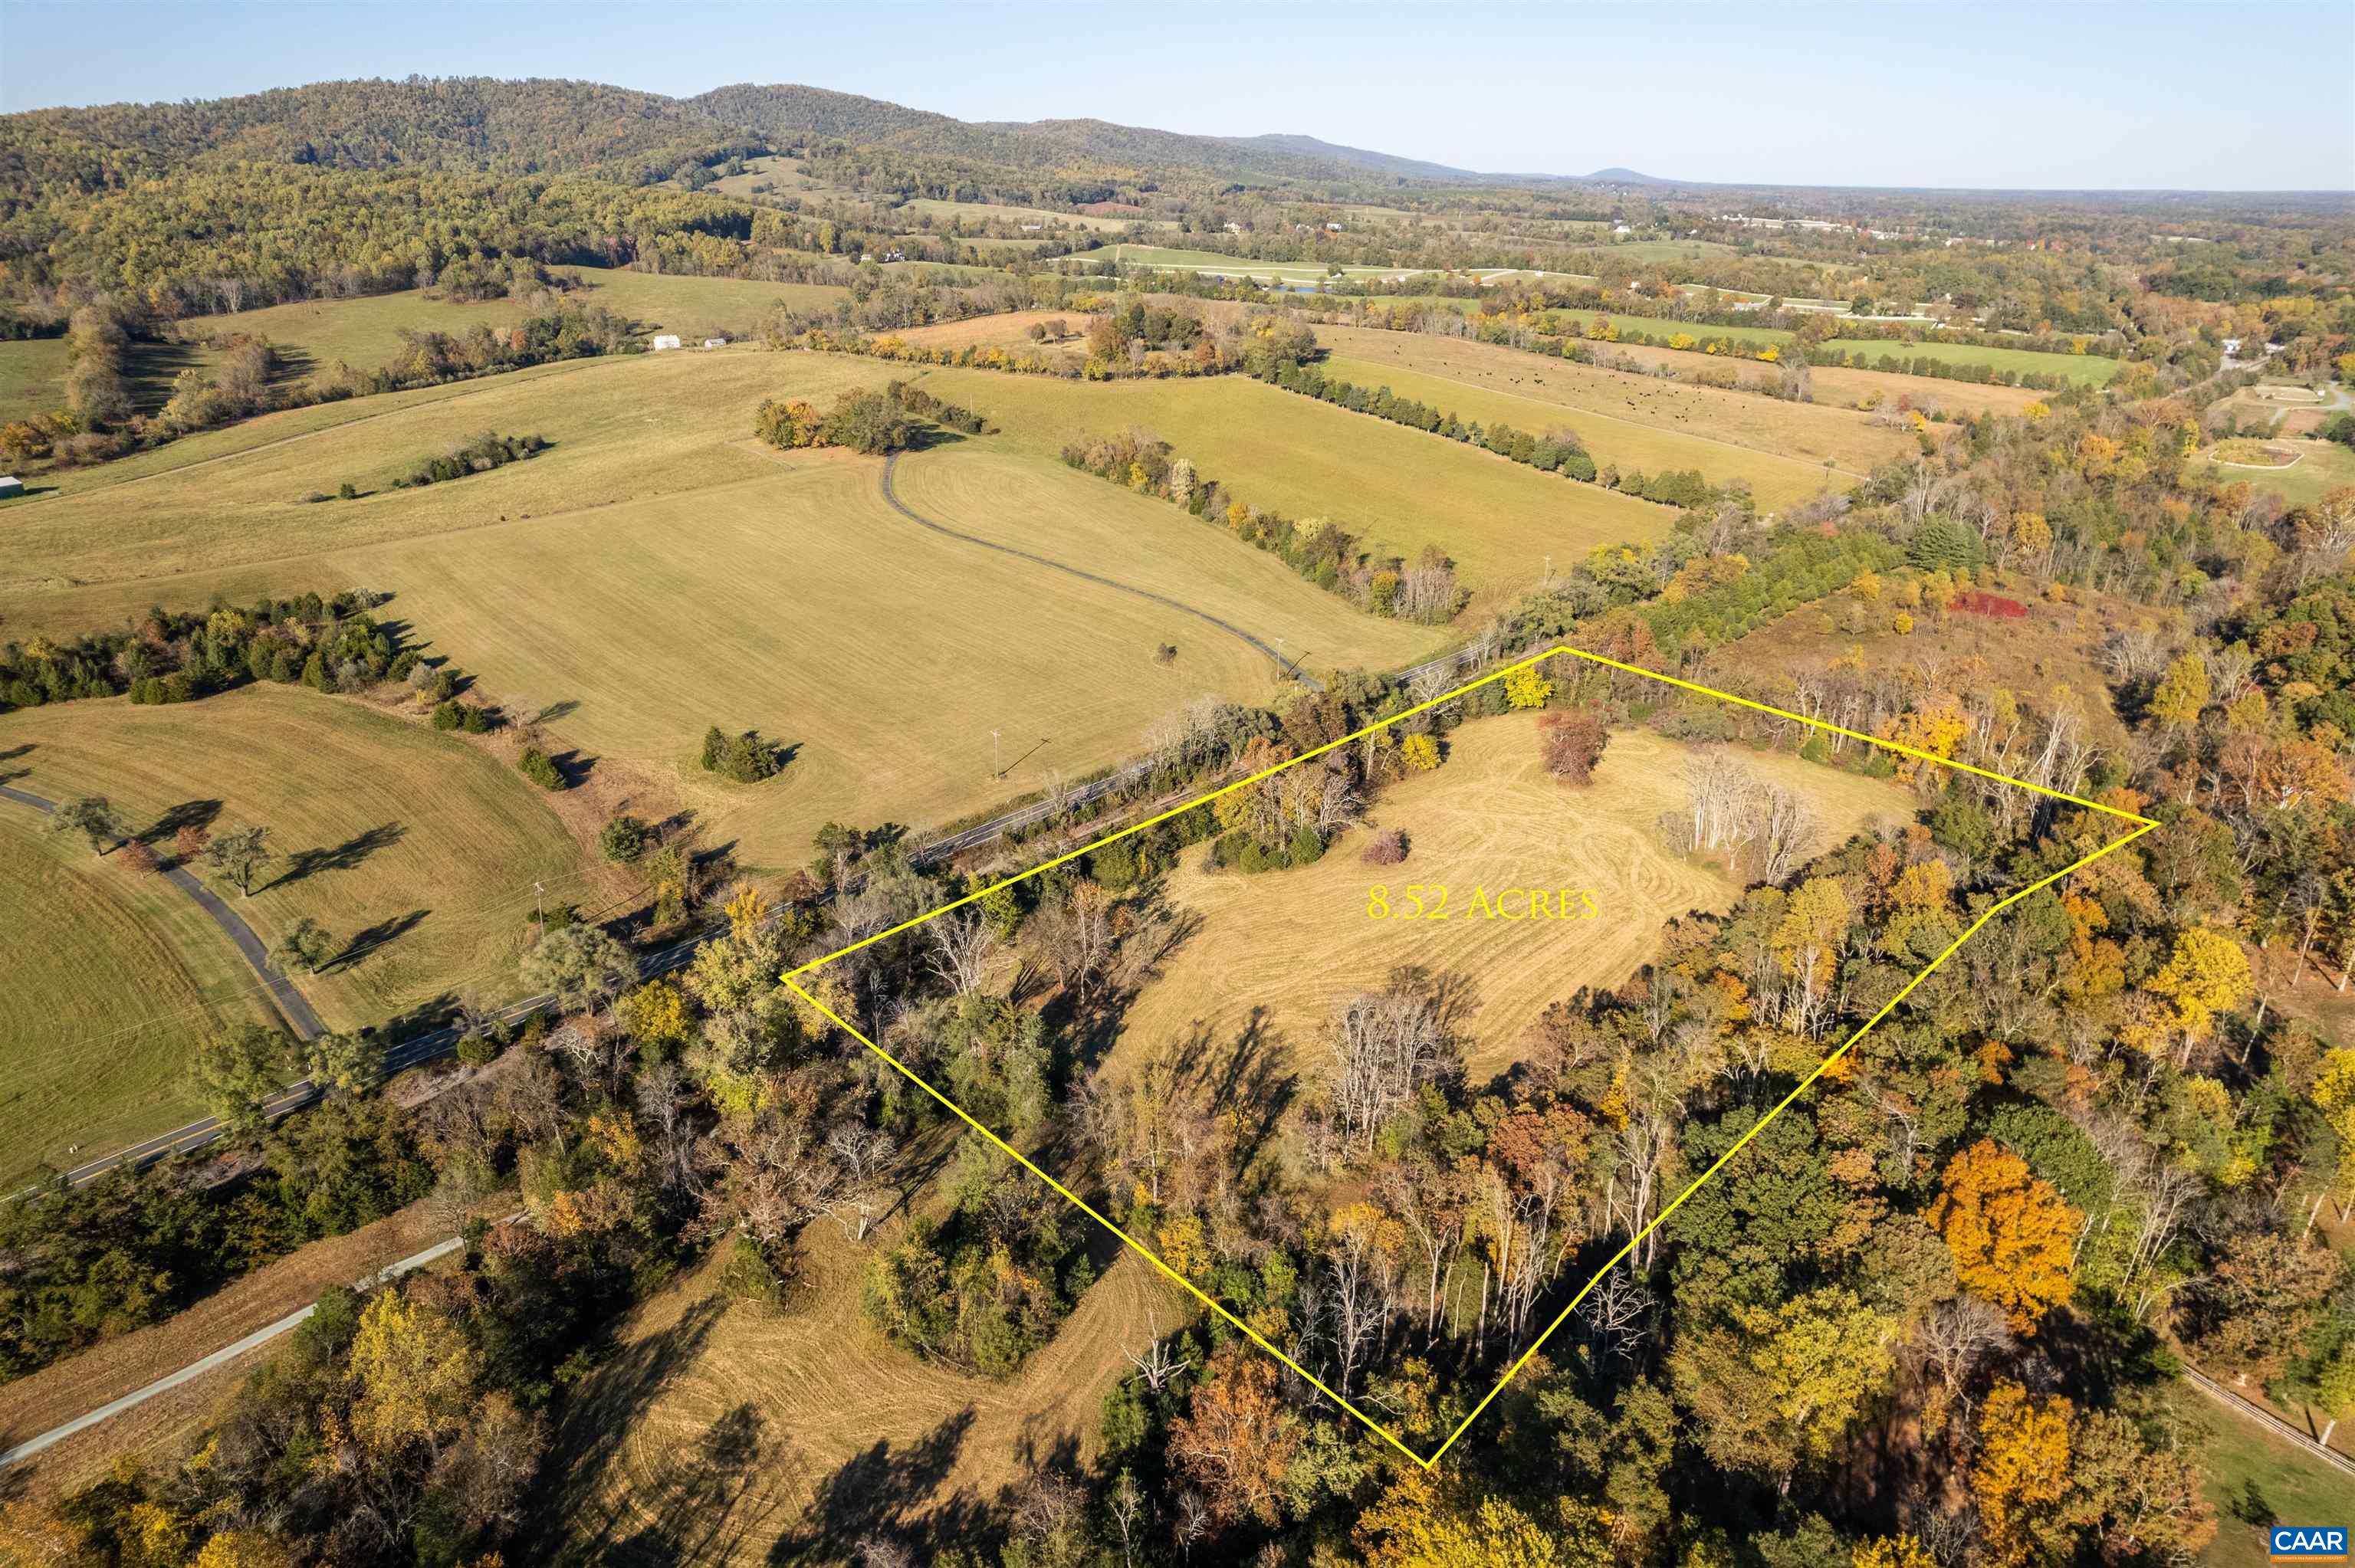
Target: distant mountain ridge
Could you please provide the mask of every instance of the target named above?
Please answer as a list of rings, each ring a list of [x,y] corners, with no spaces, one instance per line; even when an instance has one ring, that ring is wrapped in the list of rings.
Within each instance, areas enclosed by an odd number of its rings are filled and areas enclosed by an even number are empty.
[[[569,79],[415,78],[321,82],[219,100],[31,111],[0,117],[0,192],[18,197],[67,186],[92,193],[185,168],[282,163],[358,170],[548,174],[597,170],[638,181],[658,178],[679,162],[769,143],[837,141],[872,145],[982,171],[1066,171],[1111,178],[1184,173],[1210,183],[1244,185],[1341,179],[1472,181],[1498,177],[1295,133],[1238,137],[1196,135],[1090,119],[973,122],[873,98],[799,84],[732,83],[685,99]]]
[[[1393,174],[1449,180],[1473,180],[1487,177],[1476,172],[1370,150],[1327,143],[1312,136],[1295,133],[1277,133],[1241,138],[1223,138],[1230,145],[1268,148],[1327,160],[1334,163]]]

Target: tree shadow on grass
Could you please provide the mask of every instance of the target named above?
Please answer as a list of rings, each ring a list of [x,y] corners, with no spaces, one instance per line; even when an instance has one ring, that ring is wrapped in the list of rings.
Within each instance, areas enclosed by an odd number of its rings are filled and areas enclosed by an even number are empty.
[[[543,1498],[538,1524],[542,1540],[568,1542],[564,1561],[588,1563],[634,1561],[661,1563],[681,1561],[679,1554],[635,1526],[634,1488],[624,1488],[622,1469],[628,1443],[673,1376],[694,1362],[728,1308],[725,1298],[715,1294],[692,1304],[671,1327],[623,1348],[606,1347],[598,1370],[568,1418],[558,1446],[570,1451],[544,1473],[556,1478],[563,1495]],[[736,1422],[722,1446],[729,1453],[743,1441],[744,1422]]]
[[[575,748],[549,754],[549,758],[569,788],[576,788],[588,780],[600,759]]]
[[[37,748],[36,743],[26,743],[0,751],[0,765],[5,765],[27,755]],[[10,769],[4,766],[0,766],[0,786],[29,776],[32,770],[28,768]]]
[[[368,829],[337,845],[296,851],[287,858],[286,868],[269,885],[273,888],[296,884],[322,872],[354,870],[376,853],[399,843],[406,833],[405,826],[393,821]]]
[[[768,1556],[772,1564],[839,1561],[865,1539],[879,1538],[909,1547],[917,1562],[930,1562],[950,1546],[977,1547],[989,1532],[987,1511],[980,1500],[963,1491],[922,1512],[911,1514],[910,1506],[929,1497],[948,1477],[976,1416],[969,1406],[952,1416],[915,1444],[895,1449],[887,1440],[877,1440],[821,1482],[801,1529],[780,1538]]]
[[[650,1517],[615,1547],[613,1556],[620,1561],[664,1563],[730,1562],[783,1507],[793,1465],[787,1445],[757,1406],[746,1401],[723,1413],[697,1438],[673,1446],[655,1474],[631,1488],[636,1514]]]
[[[532,715],[526,723],[534,726],[558,722],[570,716],[580,709],[581,704],[577,699],[562,699],[550,704]]]
[[[380,922],[356,934],[344,949],[322,968],[322,971],[336,970],[348,971],[412,930],[431,915],[432,910],[420,908]]]
[[[174,839],[185,829],[208,830],[223,810],[223,801],[206,799],[184,801],[171,807],[158,816],[153,823],[134,835],[139,841],[151,845]]]

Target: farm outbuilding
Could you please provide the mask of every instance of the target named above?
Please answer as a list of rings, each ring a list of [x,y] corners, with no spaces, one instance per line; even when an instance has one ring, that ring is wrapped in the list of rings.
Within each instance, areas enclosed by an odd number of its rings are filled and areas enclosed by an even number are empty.
[[[679,349],[682,345],[681,338],[676,334],[659,334],[651,339],[651,349],[656,352]]]
[[[0,499],[20,496],[26,492],[23,482],[16,476],[0,476]]]

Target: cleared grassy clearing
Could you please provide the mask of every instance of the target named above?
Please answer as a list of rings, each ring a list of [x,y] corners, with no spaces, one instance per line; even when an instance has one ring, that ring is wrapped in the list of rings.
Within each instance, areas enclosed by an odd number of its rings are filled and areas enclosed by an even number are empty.
[[[2254,1484],[2282,1523],[2340,1523],[2345,1518],[2350,1478],[2303,1450],[2224,1409],[2187,1386],[2175,1393],[2176,1404],[2195,1431],[2205,1430],[2208,1438],[2200,1452],[2201,1492],[2218,1513],[2218,1534],[2198,1558],[2208,1568],[2258,1568],[2271,1561],[2262,1528],[2243,1522],[2231,1512],[2228,1501]]]
[[[1833,338],[1821,345],[1827,350],[1849,355],[1863,355],[1868,367],[1876,365],[1882,356],[1891,356],[1902,363],[1925,357],[1938,363],[1954,366],[1987,366],[1999,370],[2059,376],[2074,384],[2095,387],[2105,385],[2120,368],[2118,360],[2097,355],[2072,355],[1958,344]]]
[[[573,837],[535,788],[485,749],[351,700],[264,684],[177,705],[140,707],[123,700],[77,702],[17,712],[7,721],[25,789],[57,800],[74,793],[106,794],[138,832],[165,819],[205,821],[211,829],[266,825],[279,858],[248,900],[227,889],[222,895],[268,944],[304,915],[316,919],[352,951],[350,959],[296,980],[332,1027],[379,1022],[399,1009],[474,986],[496,996],[512,991],[538,880],[550,896],[596,907],[613,873],[590,868]],[[86,1088],[76,1090],[76,1116],[92,1115],[98,1104]]]
[[[941,220],[990,221],[1000,220],[1011,223],[1034,223],[1106,233],[1125,232],[1136,220],[986,203],[965,203],[930,198],[916,198],[904,203],[895,210]]]
[[[1455,556],[1466,587],[1484,598],[1501,596],[1539,580],[1547,554],[1563,563],[1599,545],[1658,537],[1674,527],[1674,510],[1561,479],[1450,441],[1234,376],[1190,381],[1083,383],[975,370],[933,370],[923,376],[925,387],[980,410],[1002,426],[1010,443],[1050,458],[1073,438],[1146,427],[1253,505],[1296,517],[1329,515],[1389,550],[1411,558],[1433,543]]]
[[[513,707],[565,705],[559,732],[591,753],[632,758],[656,771],[705,816],[707,842],[730,842],[753,864],[799,863],[826,820],[935,824],[1039,785],[1050,771],[1071,779],[1131,754],[1153,718],[1203,694],[1262,702],[1275,695],[1275,673],[1266,657],[1189,615],[926,531],[885,505],[874,460],[747,455],[762,476],[698,493],[691,505],[646,501],[474,533],[345,555],[344,572],[395,590],[395,604]],[[1199,604],[1319,662],[1396,665],[1436,646],[1443,633],[1369,618],[1173,508],[1121,493],[1092,478],[967,442],[902,460],[900,484],[909,505],[943,524]],[[783,777],[752,787],[725,783],[692,765],[704,728],[714,722],[800,746]],[[997,730],[1005,779],[991,780],[991,730]],[[1164,642],[1180,650],[1171,664],[1154,657]]]
[[[1791,466],[1760,465],[1760,475],[1780,474],[1785,487],[1797,480],[1796,467],[1831,467],[1857,476],[1912,447],[1902,431],[1874,427],[1851,410],[1762,398],[1753,395],[1635,376],[1497,345],[1376,329],[1322,328],[1318,337],[1334,357],[1364,366],[1376,379],[1412,373],[1513,397],[1522,414],[1509,419],[1518,428],[1540,429],[1549,406],[1575,428],[1603,461],[1607,443],[1637,429],[1685,440],[1694,458],[1659,466],[1695,467],[1716,478],[1748,451],[1784,460]],[[1700,454],[1719,453],[1712,462]]]
[[[293,302],[227,315],[193,317],[182,324],[189,336],[240,332],[263,336],[293,356],[298,371],[325,368],[338,360],[363,371],[386,364],[400,351],[402,330],[464,334],[478,324],[496,328],[514,323],[527,313],[525,305],[509,300],[464,303],[430,295],[422,290],[346,300]],[[835,287],[644,273],[623,270],[585,267],[557,270],[578,272],[590,286],[564,295],[568,302],[597,306],[636,319],[648,330],[709,335],[746,332],[778,301],[795,310],[822,309],[848,297],[848,290]]]
[[[1359,860],[1369,831],[1351,832],[1314,866],[1252,874],[1203,873],[1196,854],[1169,880],[1170,900],[1203,921],[1131,1008],[1113,1060],[1128,1065],[1173,1044],[1189,1056],[1252,1049],[1290,1051],[1296,1070],[1315,1061],[1318,1032],[1339,1001],[1407,964],[1465,978],[1478,1005],[1469,1019],[1471,1070],[1480,1078],[1510,1064],[1543,1008],[1584,985],[1616,986],[1652,956],[1667,918],[1730,907],[1740,888],[1727,874],[1669,852],[1657,825],[1659,815],[1684,807],[1683,747],[1643,732],[1615,733],[1590,789],[1566,789],[1540,768],[1534,713],[1479,720],[1456,731],[1445,766],[1387,790],[1373,814],[1376,825],[1406,832],[1412,850],[1403,864],[1376,868]],[[1776,755],[1737,753],[1754,772],[1801,790],[1817,807],[1835,844],[1875,817],[1891,822],[1911,818],[1911,796],[1895,786]],[[1473,917],[1476,891],[1544,889],[1554,907],[1561,888],[1591,888],[1600,916],[1583,921]],[[1401,919],[1408,884],[1445,885],[1447,919]],[[1369,888],[1386,886],[1393,917],[1370,917]]]
[[[767,471],[761,458],[741,448],[760,399],[782,393],[826,400],[846,387],[881,385],[889,367],[844,356],[781,356],[750,348],[589,361],[466,385],[463,397],[398,394],[336,406],[350,411],[341,423],[311,426],[333,433],[263,446],[199,468],[203,449],[182,453],[180,464],[25,503],[8,518],[12,547],[0,588],[0,611],[17,597],[79,584],[143,579],[296,556],[381,540],[442,533],[520,517],[677,493]],[[410,491],[389,487],[416,461],[484,429],[543,435],[553,450],[489,472]],[[357,501],[304,502],[347,480],[364,493]]]
[[[69,1146],[84,1143],[94,1152],[187,1118],[200,1110],[186,1073],[196,1046],[213,1033],[248,1020],[277,1021],[249,969],[185,895],[155,875],[136,873],[113,856],[98,860],[80,837],[51,833],[46,818],[22,804],[0,800],[0,909],[6,910],[12,939],[0,946],[0,1182],[12,1189],[43,1162],[69,1166]],[[29,757],[5,771],[20,775]]]
[[[0,420],[10,420],[64,407],[63,383],[69,363],[68,344],[62,337],[0,341]]]
[[[1039,310],[986,315],[897,331],[889,334],[911,344],[938,347],[995,346],[1025,353],[1060,354],[1076,364],[1084,358],[1084,333],[1093,314],[1088,312]],[[1028,334],[1032,325],[1045,326],[1060,322],[1064,335],[1035,343]]]
[[[1851,480],[1817,464],[1643,424],[1603,418],[1582,408],[1578,413],[1545,395],[1558,376],[1550,371],[1529,370],[1518,386],[1499,387],[1404,368],[1402,364],[1335,354],[1321,368],[1360,386],[1382,387],[1488,426],[1502,423],[1540,433],[1556,424],[1571,424],[1597,463],[1627,471],[1697,469],[1712,483],[1721,484],[1737,478],[1747,481],[1761,506],[1776,511]]]
[[[558,1478],[545,1528],[566,1541],[554,1562],[655,1565],[838,1562],[858,1534],[893,1521],[912,1522],[950,1499],[987,1500],[1031,1474],[1027,1458],[1069,1448],[1081,1463],[1094,1457],[1103,1397],[1132,1370],[1123,1352],[1188,1320],[1188,1302],[1140,1259],[1123,1254],[1087,1291],[1053,1340],[1004,1383],[922,1363],[869,1330],[858,1303],[868,1256],[897,1238],[894,1226],[858,1247],[818,1224],[805,1233],[805,1270],[781,1312],[727,1306],[708,1266],[634,1312],[558,1433],[549,1470]]]
[[[2289,436],[2315,433],[2334,416],[2336,409],[2321,396],[2307,387],[2284,384],[2264,383],[2241,389],[2207,410],[2204,417],[2212,429],[2228,418],[2237,421],[2242,429],[2263,429],[2268,435]]]
[[[2276,493],[2293,506],[2313,506],[2331,491],[2355,483],[2355,450],[2339,443],[2318,439],[2283,438],[2264,444],[2287,451],[2295,461],[2287,467],[2218,466],[2212,470],[2223,482],[2246,481],[2257,489]]]

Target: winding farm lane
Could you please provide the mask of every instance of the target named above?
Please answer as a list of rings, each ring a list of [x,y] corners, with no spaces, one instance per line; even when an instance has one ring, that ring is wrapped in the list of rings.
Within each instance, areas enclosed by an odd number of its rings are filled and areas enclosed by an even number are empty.
[[[911,510],[898,499],[891,483],[896,455],[887,459],[881,475],[882,495],[897,513],[928,530],[1167,606],[1201,620],[1263,653],[1305,686],[1321,691],[1324,686],[1253,634],[1197,607],[1035,554],[947,527]],[[950,857],[1117,791],[1149,775],[1155,763],[1149,758],[1125,765],[1056,797],[1039,800],[924,845],[910,857],[919,866]],[[207,1117],[66,1171],[61,1177],[69,1186],[80,1187],[120,1167],[143,1168],[166,1157],[208,1146],[227,1131],[218,1118]],[[317,1016],[288,982],[268,970],[265,950],[240,919],[185,871],[176,867],[172,874],[232,937],[306,1039],[322,1031]],[[461,1030],[446,1025],[393,1044],[385,1053],[386,1078],[454,1050]],[[702,938],[691,937],[637,959],[641,979],[666,973],[687,964]],[[305,1077],[288,1085],[264,1104],[264,1117],[271,1120],[306,1107],[319,1098],[318,1087]],[[1440,673],[1460,673],[1472,652],[1457,649],[1393,673],[1401,684]],[[503,1022],[517,1023],[552,1005],[555,998],[542,993],[514,1003],[496,1015]],[[53,805],[38,797],[0,785],[0,795],[47,812]]]
[[[236,948],[262,982],[272,999],[298,1038],[308,1041],[324,1032],[323,1022],[307,1001],[286,978],[270,968],[266,948],[253,930],[241,917],[185,867],[175,863],[163,870],[162,874],[191,897]],[[6,786],[0,786],[0,796],[45,813],[55,811],[55,803],[41,797]]]
[[[898,513],[924,528],[956,540],[1001,553],[1167,607],[1198,619],[1238,639],[1276,662],[1285,674],[1314,690],[1323,691],[1322,683],[1305,674],[1295,662],[1286,660],[1275,649],[1252,633],[1206,610],[1162,594],[1138,588],[1030,552],[954,529],[919,514],[899,499],[892,482],[900,452],[887,455],[881,475],[881,493],[886,502]]]

